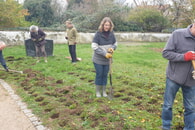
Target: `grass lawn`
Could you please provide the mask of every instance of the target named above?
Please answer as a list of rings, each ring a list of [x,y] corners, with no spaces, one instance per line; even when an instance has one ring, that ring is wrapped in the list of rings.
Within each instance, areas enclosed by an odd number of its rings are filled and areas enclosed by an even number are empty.
[[[119,43],[118,47],[114,54],[112,69],[113,70],[112,77],[114,92],[114,97],[112,101],[107,98],[95,98],[95,87],[93,83],[94,82],[95,72],[91,57],[93,52],[91,48],[91,44],[77,44],[77,55],[83,59],[75,65],[72,65],[65,57],[69,56],[67,44],[54,44],[54,56],[48,57],[48,63],[44,63],[43,59],[40,63],[36,63],[36,59],[31,57],[26,57],[25,46],[11,46],[6,48],[3,52],[10,69],[21,70],[25,73],[23,74],[0,71],[0,78],[5,80],[10,84],[28,105],[29,108],[40,118],[44,125],[54,130],[114,130],[156,130],[161,124],[161,108],[163,101],[163,96],[165,84],[165,71],[167,63],[167,60],[162,58],[161,53],[162,48],[165,46],[165,43],[148,43],[143,45],[135,46]],[[181,91],[176,98],[173,111],[174,116],[173,123],[174,128],[178,130],[183,127],[183,109],[181,95]],[[109,79],[108,81],[108,94],[109,92]]]

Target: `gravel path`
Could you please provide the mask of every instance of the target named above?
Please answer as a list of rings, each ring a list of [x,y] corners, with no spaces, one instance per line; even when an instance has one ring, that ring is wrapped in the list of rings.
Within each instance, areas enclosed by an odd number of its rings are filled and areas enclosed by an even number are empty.
[[[49,130],[45,127],[44,127],[37,117],[33,114],[32,114],[31,110],[27,109],[27,105],[21,101],[20,97],[16,95],[11,87],[4,81],[0,79],[0,130]]]

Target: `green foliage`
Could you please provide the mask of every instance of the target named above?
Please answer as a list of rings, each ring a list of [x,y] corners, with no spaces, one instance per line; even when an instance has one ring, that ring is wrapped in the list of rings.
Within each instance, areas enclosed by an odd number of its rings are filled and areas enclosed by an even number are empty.
[[[99,25],[101,21],[104,17],[110,17],[115,25],[116,31],[131,31],[133,30],[129,30],[133,25],[131,27],[125,28],[129,25],[130,25],[129,23],[124,21],[125,17],[129,10],[129,8],[125,6],[122,6],[114,4],[111,4],[107,6],[99,6],[97,10],[93,13],[92,14],[84,13],[80,11],[77,11],[70,9],[65,12],[66,18],[69,19],[69,18],[72,19],[76,26],[79,31],[93,31],[93,32],[97,30]],[[136,27],[135,26],[134,31],[137,31]]]
[[[70,8],[76,4],[80,4],[79,5],[83,3],[83,0],[68,0],[68,7]]]
[[[0,28],[13,27],[25,27],[30,25],[30,23],[25,21],[25,16],[29,15],[27,11],[28,10],[23,9],[22,5],[18,4],[15,0],[7,0],[5,1],[1,0],[0,3]]]
[[[138,31],[161,32],[161,30],[165,29],[168,25],[167,19],[161,15],[159,11],[155,9],[151,8],[150,9],[141,7],[135,7],[132,11],[130,7],[114,3],[113,4],[113,0],[104,0],[101,2],[97,3],[97,1],[79,0],[69,0],[68,8],[64,14],[55,15],[54,11],[57,5],[51,7],[51,0],[38,0],[40,1],[32,0],[25,0],[23,7],[14,0],[7,0],[5,1],[1,0],[0,3],[1,8],[0,13],[1,18],[0,21],[0,28],[6,28],[10,30],[14,29],[18,29],[18,27],[26,27],[31,25],[29,24],[36,24],[42,27],[50,28],[53,30],[64,30],[64,22],[68,19],[72,19],[74,24],[79,32],[94,32],[97,30],[101,20],[105,17],[110,17],[115,25],[114,31],[118,31],[119,32],[124,31],[128,32],[133,31]],[[127,17],[129,13],[131,16]]]
[[[160,32],[168,26],[168,22],[167,18],[165,18],[157,9],[150,7],[150,8],[143,6],[145,7],[138,7],[130,11],[129,17],[129,21],[131,21],[135,23],[140,27],[144,30],[142,31],[151,32]]]
[[[34,22],[44,27],[49,26],[53,24],[54,18],[53,12],[51,8],[50,3],[51,0],[41,0],[37,1],[33,0],[26,0],[24,3],[24,8],[28,9],[28,10],[30,14],[29,16],[26,16],[26,20],[32,22]]]
[[[139,32],[143,31],[141,27],[139,27],[136,23],[123,21],[124,20],[117,19],[119,20],[114,20],[113,22],[115,26],[114,30],[120,32],[120,31],[123,32],[130,32],[135,31],[135,32],[139,31]]]
[[[85,32],[95,32],[93,31],[97,30],[98,27],[100,22],[100,19],[99,19],[93,15],[90,15],[84,14],[80,12],[73,12],[70,10],[65,13],[68,13],[70,17],[68,18],[70,18],[74,21],[73,22],[75,25],[78,31]]]

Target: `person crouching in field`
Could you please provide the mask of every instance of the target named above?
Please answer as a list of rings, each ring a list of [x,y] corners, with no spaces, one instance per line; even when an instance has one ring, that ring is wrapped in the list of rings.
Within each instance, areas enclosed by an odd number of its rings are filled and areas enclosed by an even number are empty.
[[[77,60],[76,51],[76,47],[78,36],[76,28],[74,27],[71,21],[72,20],[67,20],[65,23],[67,29],[66,30],[67,36],[65,36],[65,39],[68,40],[69,51],[73,65],[74,64],[79,60]]]
[[[45,60],[46,63],[47,61],[47,55],[45,50],[45,46],[46,42],[45,39],[46,35],[42,30],[38,28],[38,26],[33,25],[31,26],[30,27],[30,34],[32,41],[36,42],[35,43],[35,47],[37,60],[37,64],[40,60],[40,58],[43,54],[43,56]]]
[[[9,71],[7,66],[6,63],[6,62],[3,56],[3,51],[2,53],[3,49],[7,46],[6,45],[3,41],[0,41],[0,60],[1,64],[6,71],[8,72]]]
[[[92,45],[91,46],[94,51],[93,58],[92,58],[96,72],[95,80],[96,90],[96,97],[101,97],[103,94],[103,97],[107,97],[106,91],[107,79],[108,74],[109,70],[109,61],[111,57],[112,59],[112,55],[117,46],[117,44],[115,36],[113,30],[114,26],[113,23],[109,17],[105,17],[101,22],[99,26],[99,30],[96,33],[93,39]],[[101,94],[102,90],[103,92],[101,96]]]

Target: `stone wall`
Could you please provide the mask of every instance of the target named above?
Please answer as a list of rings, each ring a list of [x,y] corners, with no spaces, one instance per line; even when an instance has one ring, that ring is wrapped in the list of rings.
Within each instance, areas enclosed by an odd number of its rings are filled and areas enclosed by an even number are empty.
[[[121,42],[166,42],[170,36],[172,34],[166,33],[136,33],[131,32],[127,33],[115,33],[117,41],[120,43]],[[24,41],[30,38],[29,32],[23,31],[0,31],[0,40],[4,41],[7,45],[24,45]],[[54,42],[54,44],[62,44],[67,43],[67,40],[63,37],[65,37],[65,32],[45,32],[47,35],[46,39],[53,40]],[[91,43],[94,36],[94,33],[79,33],[79,40],[78,38],[79,43]]]

